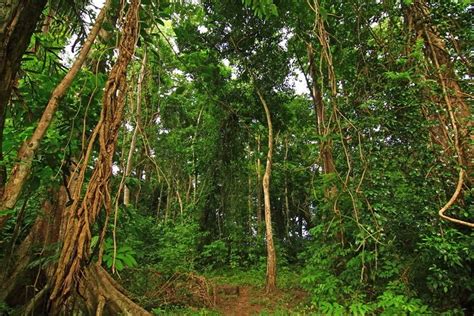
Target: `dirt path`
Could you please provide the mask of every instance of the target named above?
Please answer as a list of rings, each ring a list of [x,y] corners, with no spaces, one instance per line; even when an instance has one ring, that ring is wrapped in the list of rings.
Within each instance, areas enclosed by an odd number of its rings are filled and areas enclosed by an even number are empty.
[[[219,298],[217,310],[224,315],[229,316],[245,316],[258,315],[260,311],[262,311],[263,307],[257,303],[259,299],[261,293],[257,293],[255,289],[249,286],[238,286],[232,292],[234,293],[222,293]]]
[[[233,285],[223,285],[218,288],[218,296],[216,310],[223,315],[228,316],[253,316],[265,311],[270,312],[280,309],[290,311],[306,299],[307,293],[303,291],[295,289],[287,290],[280,290],[271,294],[266,294],[264,289],[246,285],[237,286]]]

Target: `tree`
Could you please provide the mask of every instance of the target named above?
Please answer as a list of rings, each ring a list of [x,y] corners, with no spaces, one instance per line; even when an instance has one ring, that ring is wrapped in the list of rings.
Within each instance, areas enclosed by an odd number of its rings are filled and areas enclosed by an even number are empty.
[[[6,167],[3,161],[3,133],[7,109],[13,86],[15,85],[17,73],[20,67],[21,59],[29,44],[32,35],[40,18],[42,12],[47,2],[46,0],[32,1],[26,0],[4,3],[0,9],[0,199],[2,199],[7,175]],[[0,218],[0,230],[3,225]],[[0,211],[4,211],[4,207],[0,207]]]
[[[272,292],[276,290],[276,281],[277,271],[276,253],[273,239],[272,222],[271,210],[270,181],[272,169],[273,147],[273,129],[271,115],[269,108],[263,95],[257,86],[256,90],[259,98],[264,108],[267,122],[268,136],[268,148],[267,157],[264,176],[262,181],[264,197],[265,230],[266,231],[267,259],[266,284],[266,292]]]
[[[115,63],[111,70],[104,90],[103,105],[100,119],[94,130],[83,158],[78,177],[78,183],[73,194],[74,201],[66,217],[65,230],[62,238],[63,244],[52,286],[52,292],[50,298],[54,311],[61,311],[67,301],[80,278],[83,262],[90,257],[91,226],[94,222],[103,206],[105,206],[106,215],[111,213],[111,199],[108,187],[112,171],[112,161],[119,129],[121,125],[126,91],[127,68],[133,56],[139,33],[138,20],[140,1],[136,0],[131,2],[127,13],[124,19],[123,35],[119,44],[119,54]],[[98,314],[107,300],[112,301],[112,310],[130,313],[148,314],[142,309],[135,305],[116,289],[114,284],[100,266],[101,260],[99,256],[99,265],[88,267],[85,271],[85,276],[82,280],[86,293],[91,290],[94,294],[102,287],[106,288],[102,294],[92,302],[88,302],[90,309],[96,306]],[[89,180],[84,196],[82,197],[82,184],[96,137],[99,137],[100,149],[95,169]],[[90,283],[96,276],[101,283],[99,288]]]
[[[468,98],[472,92],[470,62],[472,11],[466,1],[274,1],[270,0],[218,1],[112,1],[92,47],[87,47],[100,15],[90,1],[60,0],[43,9],[43,32],[31,35],[30,48],[22,53],[3,126],[3,164],[10,173],[5,196],[10,206],[0,212],[4,226],[0,233],[0,314],[111,314],[188,313],[187,308],[222,308],[222,287],[236,289],[239,304],[245,303],[249,291],[270,297],[269,313],[278,307],[271,300],[277,287],[284,292],[291,283],[285,298],[297,302],[305,290],[309,302],[295,312],[315,314],[472,314],[472,270],[472,193],[470,189],[470,112]],[[77,59],[68,54],[78,46]]]
[[[442,218],[459,224],[474,227],[474,223],[459,220],[444,214],[459,196],[465,179],[470,184],[473,171],[473,150],[472,145],[474,137],[471,133],[472,125],[470,108],[465,101],[466,94],[462,90],[457,80],[450,56],[444,40],[439,34],[435,25],[431,22],[429,6],[424,0],[417,0],[405,8],[405,14],[408,30],[415,33],[416,40],[423,40],[425,47],[425,57],[431,61],[435,79],[441,87],[444,113],[437,117],[439,125],[432,128],[432,140],[442,147],[447,158],[455,153],[459,169],[458,182],[454,193],[448,202],[440,209],[439,214]],[[451,142],[450,129],[453,135]]]
[[[51,94],[51,96],[39,122],[33,134],[28,140],[23,143],[18,151],[18,163],[12,168],[0,202],[0,210],[10,210],[14,207],[30,173],[32,161],[47,130],[53,119],[55,113],[60,101],[69,87],[85,61],[104,20],[111,1],[107,1],[98,15],[96,21],[87,38],[77,58],[63,79]],[[0,228],[3,226],[8,217],[5,215],[0,217]]]

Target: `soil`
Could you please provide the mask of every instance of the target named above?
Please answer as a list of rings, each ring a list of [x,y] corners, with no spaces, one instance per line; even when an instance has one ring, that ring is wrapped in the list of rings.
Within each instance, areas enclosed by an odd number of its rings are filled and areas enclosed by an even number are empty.
[[[304,301],[307,297],[307,293],[296,289],[282,291],[280,290],[270,294],[267,294],[263,288],[258,288],[251,286],[241,286],[223,285],[218,288],[218,295],[216,305],[216,310],[223,315],[228,316],[246,316],[259,315],[262,311],[271,312],[277,309],[284,310],[291,310]]]

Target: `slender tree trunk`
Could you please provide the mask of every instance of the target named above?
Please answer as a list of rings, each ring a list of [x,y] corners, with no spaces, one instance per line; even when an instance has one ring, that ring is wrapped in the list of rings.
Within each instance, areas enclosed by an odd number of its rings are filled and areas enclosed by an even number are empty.
[[[204,109],[204,107],[201,107],[196,122],[196,126],[192,141],[192,147],[193,171],[193,203],[196,203],[197,197],[197,193],[199,174],[197,166],[197,159],[195,149],[195,143],[197,139],[199,130],[199,127]]]
[[[263,96],[257,87],[257,93],[265,111],[268,131],[268,148],[265,172],[263,178],[264,208],[266,233],[267,255],[266,287],[266,292],[273,292],[276,288],[276,278],[277,272],[276,263],[276,255],[273,238],[271,210],[270,189],[270,181],[272,168],[273,146],[273,130],[270,110]]]
[[[43,21],[43,23],[41,27],[41,31],[43,34],[47,34],[48,33],[52,23],[56,14],[55,10],[53,9],[52,5],[49,5],[48,12]]]
[[[180,216],[184,215],[183,214],[184,209],[182,200],[180,192],[180,187],[179,180],[176,180],[176,189],[175,191],[177,198],[180,210]]]
[[[311,43],[308,43],[307,48],[309,63],[309,70],[312,81],[311,87],[313,102],[318,120],[318,131],[325,140],[320,142],[320,156],[322,160],[323,170],[323,174],[327,175],[336,173],[337,172],[333,155],[333,146],[331,138],[330,140],[331,128],[330,124],[331,118],[328,120],[324,117],[326,111],[323,99],[323,92],[322,85],[324,78],[322,71],[320,71],[321,85],[319,88],[318,86],[316,67],[313,48]],[[332,56],[329,43],[329,35],[325,28],[324,21],[320,11],[320,5],[318,0],[314,0],[312,5],[308,2],[315,15],[314,31],[319,41],[321,48],[320,52],[322,59],[326,64],[327,74],[327,81],[331,91],[331,99],[333,106],[333,111],[332,116],[337,122],[336,101],[335,101],[337,94],[336,80],[333,65]],[[332,208],[340,223],[340,232],[336,235],[341,244],[344,244],[343,226],[342,217],[337,205],[337,189],[336,185],[332,185],[324,189],[325,196],[328,201],[333,202]]]
[[[257,184],[256,182],[257,188],[257,205],[256,209],[257,221],[257,236],[260,236],[261,231],[262,215],[262,189],[263,189],[262,185],[261,166],[261,161],[260,157],[261,145],[260,135],[258,135],[257,138],[257,159],[256,164]]]
[[[111,1],[112,0],[108,0],[98,15],[96,21],[87,38],[77,58],[63,79],[54,90],[39,122],[33,134],[28,140],[23,143],[18,152],[18,161],[12,169],[4,190],[4,193],[0,202],[0,210],[6,210],[13,209],[17,201],[27,179],[30,173],[32,162],[42,140],[49,126],[52,121],[58,105],[60,101],[67,91],[84,62],[100,29]],[[0,229],[8,217],[4,216],[0,218]]]
[[[146,61],[146,51],[143,57],[137,85],[136,107],[135,120],[136,120],[129,151],[127,159],[126,167],[125,172],[125,177],[129,176],[131,172],[133,155],[135,150],[138,131],[140,130],[141,112],[141,98],[142,86],[144,78]],[[130,191],[127,185],[125,183],[124,187],[124,191],[123,202],[126,207],[130,204]]]
[[[6,3],[4,2],[0,8],[0,201],[2,198],[7,175],[6,167],[3,163],[3,133],[7,109],[15,79],[21,63],[21,59],[29,44],[31,37],[40,18],[42,12],[46,4],[47,0],[13,0]],[[0,217],[0,229],[3,225],[3,221]],[[4,210],[3,209],[0,203],[0,210]]]
[[[318,87],[316,67],[315,62],[313,46],[309,43],[307,47],[309,63],[309,70],[312,81],[312,83],[310,87],[314,110],[316,114],[316,125],[319,136],[324,137],[328,137],[329,129],[325,117],[325,108],[320,87]],[[332,150],[332,140],[325,140],[320,142],[320,156],[322,160],[323,172],[325,174],[334,173],[336,170]],[[327,197],[332,196],[335,188],[329,188],[326,193]]]
[[[252,221],[253,203],[253,199],[252,178],[252,173],[249,172],[247,176],[247,222],[246,229],[247,233],[251,235],[252,233]],[[253,164],[251,158],[250,160],[251,154],[251,149],[250,144],[247,144],[246,149],[247,147],[247,157],[250,169],[252,169],[251,168]]]
[[[247,191],[248,189],[247,196],[247,223],[246,228],[247,231],[251,236],[252,232],[252,208],[253,204],[252,202],[253,198],[252,181],[251,173],[249,173],[247,183],[248,181],[248,186]]]
[[[167,188],[166,193],[167,191],[166,199],[166,203],[164,215],[164,220],[166,223],[168,219],[170,215],[169,216],[171,206],[171,202],[173,194],[172,193],[172,188],[170,183],[168,181],[167,186]]]
[[[285,171],[284,188],[285,210],[285,235],[288,239],[289,235],[290,213],[289,201],[288,184],[288,163],[287,165],[288,157],[288,136],[285,136],[284,145],[285,143],[285,150],[284,159]]]
[[[158,201],[156,209],[156,219],[158,220],[160,218],[161,210],[162,199],[163,189],[164,187],[159,182],[160,187],[159,198],[158,196]]]

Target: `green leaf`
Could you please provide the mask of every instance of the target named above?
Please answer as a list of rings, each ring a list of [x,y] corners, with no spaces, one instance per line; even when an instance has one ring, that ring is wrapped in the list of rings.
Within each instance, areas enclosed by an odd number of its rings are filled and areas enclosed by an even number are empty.
[[[115,269],[118,271],[120,271],[124,269],[124,266],[122,261],[120,260],[115,260]]]

